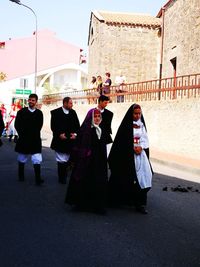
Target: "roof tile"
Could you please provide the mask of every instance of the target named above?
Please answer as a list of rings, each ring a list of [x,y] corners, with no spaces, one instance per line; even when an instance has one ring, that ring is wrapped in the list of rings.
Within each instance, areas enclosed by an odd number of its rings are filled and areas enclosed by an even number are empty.
[[[92,13],[101,21],[103,21],[108,24],[122,24],[135,25],[152,26],[156,27],[161,25],[161,20],[148,14],[144,14],[128,13],[115,12],[105,11],[97,11]]]

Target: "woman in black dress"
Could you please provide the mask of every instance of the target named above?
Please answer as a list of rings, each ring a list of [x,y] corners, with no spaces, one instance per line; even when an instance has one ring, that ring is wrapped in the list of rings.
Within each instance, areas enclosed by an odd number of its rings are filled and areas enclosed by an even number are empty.
[[[137,104],[133,104],[128,110],[124,117],[118,130],[111,149],[108,160],[111,172],[111,175],[109,181],[109,196],[110,204],[115,206],[122,205],[134,205],[137,211],[147,215],[146,205],[147,203],[147,193],[151,187],[152,175],[152,171],[149,159],[149,144],[144,119],[142,114],[141,107]]]
[[[105,214],[107,187],[107,165],[106,142],[103,131],[99,125],[102,119],[101,116],[101,112],[97,109],[91,109],[88,113],[81,127],[77,137],[77,142],[72,152],[71,157],[71,161],[74,162],[74,167],[70,179],[65,200],[65,202],[71,205],[75,205],[76,210],[89,210],[98,213]]]

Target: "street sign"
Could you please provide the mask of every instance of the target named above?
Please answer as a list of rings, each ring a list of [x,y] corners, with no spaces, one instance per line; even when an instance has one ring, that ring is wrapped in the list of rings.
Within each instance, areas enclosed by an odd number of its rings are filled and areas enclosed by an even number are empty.
[[[19,94],[24,95],[22,94],[28,95],[32,93],[32,91],[31,90],[23,89],[16,89],[16,94]]]

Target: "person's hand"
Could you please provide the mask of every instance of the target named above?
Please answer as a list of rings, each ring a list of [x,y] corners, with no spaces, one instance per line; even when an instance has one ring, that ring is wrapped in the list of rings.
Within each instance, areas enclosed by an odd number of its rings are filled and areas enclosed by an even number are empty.
[[[134,151],[136,155],[137,155],[141,154],[142,150],[142,147],[140,146],[136,146],[135,148],[134,146]]]
[[[77,134],[75,133],[71,133],[70,135],[70,139],[72,139],[72,140],[76,139]]]
[[[63,133],[59,135],[59,138],[62,140],[66,140],[67,138],[65,134],[66,133]]]

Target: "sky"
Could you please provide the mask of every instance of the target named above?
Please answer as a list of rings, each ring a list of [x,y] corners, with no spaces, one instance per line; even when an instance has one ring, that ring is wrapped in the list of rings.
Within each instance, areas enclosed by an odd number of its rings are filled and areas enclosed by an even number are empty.
[[[149,14],[153,16],[156,16],[162,6],[167,3],[167,0],[21,0],[21,3],[28,6],[33,9],[37,17],[37,25],[38,31],[41,30],[47,29],[55,32],[57,37],[62,40],[75,45],[83,49],[87,54],[87,43],[90,17],[91,11],[97,10],[101,10],[121,12],[141,13]],[[29,9],[7,0],[0,0],[1,27],[0,34],[0,41],[5,41],[9,39],[16,39],[31,36],[35,29],[36,21],[33,13]]]

